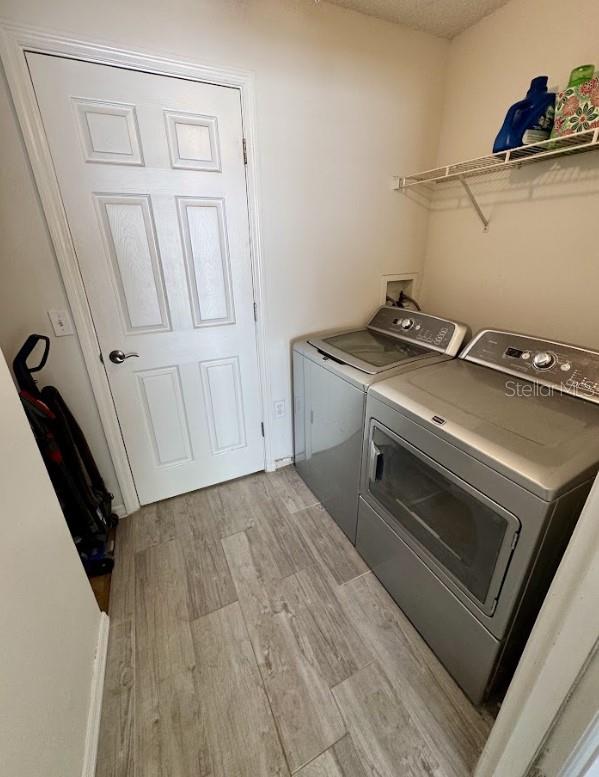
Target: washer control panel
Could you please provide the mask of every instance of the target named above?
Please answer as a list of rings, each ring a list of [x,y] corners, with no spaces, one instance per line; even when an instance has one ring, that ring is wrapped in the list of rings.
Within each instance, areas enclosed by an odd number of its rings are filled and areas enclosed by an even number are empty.
[[[463,352],[460,358],[480,364],[577,397],[599,404],[599,352],[562,343],[542,340],[528,336],[493,330],[485,330],[476,336]]]
[[[384,306],[379,309],[368,324],[368,329],[426,347],[439,352],[454,356],[459,350],[468,331],[464,325],[420,312],[389,306]]]

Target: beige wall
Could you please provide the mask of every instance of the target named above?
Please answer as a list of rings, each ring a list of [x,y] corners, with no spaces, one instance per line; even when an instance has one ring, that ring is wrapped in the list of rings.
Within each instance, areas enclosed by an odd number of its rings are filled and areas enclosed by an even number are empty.
[[[291,456],[289,341],[294,337],[315,329],[361,323],[378,302],[381,274],[418,270],[423,257],[427,212],[391,191],[391,176],[403,168],[432,164],[438,134],[443,72],[448,42],[313,0],[136,0],[93,3],[70,0],[2,0],[3,14],[12,20],[42,26],[81,37],[212,64],[244,68],[255,72],[261,214],[267,301],[268,346],[274,399],[286,399],[287,416],[275,422],[274,458]],[[22,151],[12,139],[9,149],[0,149],[0,168],[11,167],[19,190],[2,183],[0,209],[4,232],[0,249],[0,341],[11,348],[33,324],[48,331],[44,308],[65,306],[63,296]],[[66,399],[92,403],[74,338],[64,338],[59,386],[72,386]],[[97,454],[104,456],[106,449],[90,408],[85,423]],[[0,113],[13,124],[5,97],[1,100]],[[32,288],[25,267],[35,269],[37,278]]]
[[[479,221],[463,195],[456,209],[455,188],[436,202],[429,224],[424,280],[423,301],[427,308],[464,319],[474,328],[497,325],[599,348],[599,307],[597,300],[599,269],[595,239],[599,199],[599,156],[595,153],[564,160],[558,173],[549,162],[521,169],[498,181],[475,186],[492,221],[488,234],[483,234]],[[524,96],[532,77],[547,73],[550,84],[565,84],[573,67],[588,62],[599,64],[599,6],[578,0],[566,6],[557,0],[514,0],[452,41],[448,63],[445,105],[437,162],[452,162],[488,153],[509,105]]]
[[[4,777],[81,777],[93,666],[100,622],[100,612],[95,602],[5,363],[0,352],[0,520],[0,587],[3,593],[0,614],[0,773]]]

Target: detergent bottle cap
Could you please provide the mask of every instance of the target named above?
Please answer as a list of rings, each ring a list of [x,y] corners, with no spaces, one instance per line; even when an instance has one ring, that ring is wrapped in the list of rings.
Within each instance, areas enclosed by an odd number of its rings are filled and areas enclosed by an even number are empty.
[[[528,95],[534,92],[547,91],[548,76],[539,76],[532,79],[529,90]]]
[[[586,81],[590,79],[594,76],[595,66],[590,64],[588,65],[583,65],[573,69],[570,75],[568,86],[568,89],[582,85]]]

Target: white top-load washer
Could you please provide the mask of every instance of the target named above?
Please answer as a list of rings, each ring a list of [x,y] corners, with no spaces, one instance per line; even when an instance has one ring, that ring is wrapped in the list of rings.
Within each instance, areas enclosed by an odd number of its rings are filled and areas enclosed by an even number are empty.
[[[436,364],[456,356],[468,331],[464,325],[431,315],[395,307],[385,306],[379,309],[365,328],[319,334],[293,343],[294,433],[295,462],[298,472],[352,542],[355,540],[366,390],[375,383],[390,376]]]
[[[599,467],[599,352],[504,331],[486,330],[475,337],[456,360],[380,382],[369,390],[366,412],[361,491],[356,546],[374,572],[473,701],[479,702],[509,679]]]

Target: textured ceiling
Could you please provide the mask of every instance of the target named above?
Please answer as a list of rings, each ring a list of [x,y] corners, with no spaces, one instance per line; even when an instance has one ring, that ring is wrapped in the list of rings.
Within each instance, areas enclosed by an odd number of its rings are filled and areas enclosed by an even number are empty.
[[[507,0],[327,0],[340,6],[393,22],[400,23],[415,29],[428,32],[441,37],[452,38],[496,9],[506,4]]]

